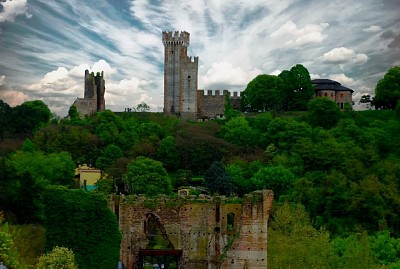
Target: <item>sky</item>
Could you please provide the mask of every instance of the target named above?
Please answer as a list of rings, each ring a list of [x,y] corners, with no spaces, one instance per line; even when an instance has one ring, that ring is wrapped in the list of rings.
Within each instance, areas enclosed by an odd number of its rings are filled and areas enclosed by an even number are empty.
[[[66,116],[69,108],[77,97],[82,98],[84,93],[84,70],[104,71],[106,83],[105,106],[115,112],[134,107],[143,102],[149,105],[152,111],[162,111],[163,101],[163,76],[164,48],[162,42],[162,31],[186,31],[190,33],[190,44],[187,55],[199,57],[199,89],[243,91],[248,83],[259,74],[277,75],[297,64],[303,64],[309,71],[312,79],[319,78],[333,79],[354,90],[353,99],[358,100],[364,93],[373,95],[376,84],[391,66],[400,66],[400,0],[244,0],[240,1],[232,0],[68,0],[0,0],[0,99],[12,106],[31,100],[43,100],[54,114],[62,117]]]

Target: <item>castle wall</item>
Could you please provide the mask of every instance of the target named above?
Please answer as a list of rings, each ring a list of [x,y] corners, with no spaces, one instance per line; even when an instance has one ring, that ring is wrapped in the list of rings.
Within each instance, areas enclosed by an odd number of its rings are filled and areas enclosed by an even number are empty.
[[[225,97],[227,94],[231,97],[229,98],[232,108],[239,110],[240,108],[240,97],[237,92],[233,92],[233,97],[230,92],[227,90],[222,91],[218,90],[213,91],[211,90],[207,90],[207,95],[204,94],[204,90],[198,90],[197,94],[198,104],[198,117],[204,119],[223,118],[224,114],[225,101]]]
[[[264,190],[251,193],[241,201],[209,196],[169,198],[148,199],[143,196],[127,196],[121,200],[118,207],[120,228],[122,233],[121,250],[121,259],[127,268],[138,268],[139,249],[146,249],[148,243],[144,226],[147,216],[151,214],[157,217],[174,249],[182,249],[182,256],[179,262],[179,268],[191,269],[238,268],[260,269],[267,267],[267,228],[269,212],[272,205],[273,195],[272,191]],[[233,221],[229,226],[228,213]]]
[[[84,117],[86,115],[90,116],[91,115],[96,112],[96,100],[92,98],[77,98],[72,105],[76,107],[80,117]]]

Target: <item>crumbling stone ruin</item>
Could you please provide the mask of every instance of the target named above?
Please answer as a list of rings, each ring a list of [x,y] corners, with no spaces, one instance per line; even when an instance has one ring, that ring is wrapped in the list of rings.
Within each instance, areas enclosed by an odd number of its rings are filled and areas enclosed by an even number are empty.
[[[162,39],[164,46],[164,113],[171,114],[178,114],[181,118],[194,120],[201,119],[223,118],[224,112],[225,94],[229,94],[231,102],[235,105],[233,107],[238,109],[240,106],[240,98],[236,91],[232,98],[227,90],[223,95],[219,95],[220,91],[216,90],[214,96],[211,90],[207,90],[207,95],[204,94],[204,90],[198,90],[198,57],[189,57],[187,54],[187,49],[190,43],[190,34],[184,31],[182,32],[177,31],[173,32],[162,32]]]
[[[76,107],[79,114],[82,117],[86,115],[91,116],[93,113],[103,111],[105,110],[105,100],[104,96],[105,92],[105,81],[103,76],[103,72],[99,73],[99,71],[96,75],[92,72],[90,74],[88,70],[85,70],[85,79],[84,77],[85,85],[84,98],[77,98],[73,104]]]
[[[119,219],[120,230],[122,234],[121,249],[121,260],[128,269],[149,268],[155,263],[161,268],[200,269],[226,268],[237,269],[267,269],[267,235],[268,221],[274,193],[268,189],[247,194],[243,199],[238,198],[212,197],[206,195],[178,197],[174,198],[162,196],[158,198],[152,199],[141,196],[121,196],[119,200],[115,200],[113,207]]]

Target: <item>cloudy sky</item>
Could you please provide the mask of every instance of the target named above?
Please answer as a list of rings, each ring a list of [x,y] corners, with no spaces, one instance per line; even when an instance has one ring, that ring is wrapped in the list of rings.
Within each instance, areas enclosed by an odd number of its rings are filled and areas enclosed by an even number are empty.
[[[372,93],[377,82],[391,66],[400,65],[400,0],[252,0],[193,0],[189,1],[167,0],[0,0],[0,99],[14,106],[29,100],[42,99],[58,116],[66,116],[69,107],[77,97],[83,97],[84,81],[84,70],[104,71],[106,79],[106,107],[114,111],[123,111],[125,107],[133,107],[142,102],[147,103],[153,111],[161,111],[163,103],[163,47],[161,39],[162,31],[188,31],[190,35],[189,56],[199,56],[199,89],[218,89],[243,90],[251,79],[261,73],[276,75],[298,63],[303,64],[314,78],[328,78],[336,80],[355,90],[355,100],[365,93]]]

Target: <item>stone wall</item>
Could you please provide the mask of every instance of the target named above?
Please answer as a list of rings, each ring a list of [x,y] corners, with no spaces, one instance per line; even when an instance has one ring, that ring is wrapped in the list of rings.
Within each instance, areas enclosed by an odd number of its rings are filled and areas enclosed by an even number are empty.
[[[230,97],[230,101],[232,108],[239,110],[240,108],[240,97],[237,92],[233,92],[233,97],[230,92],[227,90],[222,91],[218,90],[213,91],[208,89],[206,96],[204,90],[198,90],[197,94],[198,104],[198,119],[206,119],[223,118],[224,116],[225,97],[228,93]]]
[[[173,249],[182,250],[182,256],[179,260],[179,268],[203,269],[224,268],[241,269],[246,268],[263,269],[267,267],[267,232],[269,213],[272,204],[273,196],[272,191],[264,190],[251,193],[242,199],[237,198],[213,197],[202,195],[198,197],[192,196],[172,198],[162,197],[155,199],[150,199],[143,196],[122,196],[120,201],[116,203],[114,208],[119,218],[120,229],[122,233],[121,250],[121,259],[127,268],[138,268],[139,250],[148,248],[148,243],[146,231],[146,223],[150,215],[155,217],[164,232],[164,237],[171,242]]]

